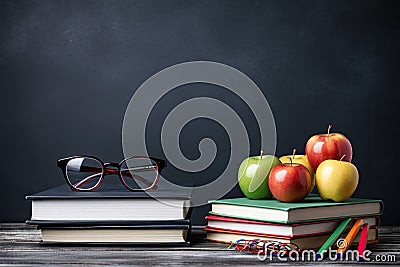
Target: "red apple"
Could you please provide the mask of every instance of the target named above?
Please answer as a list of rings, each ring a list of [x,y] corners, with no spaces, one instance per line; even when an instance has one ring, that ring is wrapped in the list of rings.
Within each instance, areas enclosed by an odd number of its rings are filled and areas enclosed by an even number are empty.
[[[324,161],[329,159],[338,160],[344,155],[346,155],[343,161],[351,162],[352,156],[352,147],[350,142],[343,134],[337,133],[330,133],[331,125],[329,125],[327,134],[320,134],[312,136],[308,141],[306,145],[306,154],[309,162],[312,168],[316,170],[320,163]]]
[[[295,202],[302,201],[308,194],[310,192],[312,180],[311,174],[307,168],[301,164],[293,163],[278,164],[271,170],[268,182],[270,190],[273,196],[280,201],[285,202]]]

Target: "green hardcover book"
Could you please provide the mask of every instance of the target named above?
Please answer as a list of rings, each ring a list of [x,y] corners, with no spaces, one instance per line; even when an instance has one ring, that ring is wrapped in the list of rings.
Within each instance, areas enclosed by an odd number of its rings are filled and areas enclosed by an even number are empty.
[[[220,200],[210,201],[212,205],[211,214],[229,217],[269,222],[289,224],[310,221],[316,221],[333,219],[338,218],[366,216],[376,216],[381,214],[383,210],[383,203],[381,200],[367,199],[351,198],[345,202],[338,202],[324,201],[318,196],[309,196],[304,201],[296,203],[285,203],[274,199],[268,200],[253,200],[245,198],[224,199]]]

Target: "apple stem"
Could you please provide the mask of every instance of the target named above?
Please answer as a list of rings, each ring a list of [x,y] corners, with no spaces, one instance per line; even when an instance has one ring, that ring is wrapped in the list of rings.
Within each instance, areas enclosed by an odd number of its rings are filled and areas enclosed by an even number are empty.
[[[292,156],[293,160],[295,157],[296,149],[294,147]]]
[[[290,161],[290,166],[292,166],[292,158],[289,157]]]
[[[344,154],[340,159],[341,162],[346,156],[346,154]]]
[[[330,131],[332,127],[332,124],[329,124],[328,127],[327,135],[329,136],[330,135]]]

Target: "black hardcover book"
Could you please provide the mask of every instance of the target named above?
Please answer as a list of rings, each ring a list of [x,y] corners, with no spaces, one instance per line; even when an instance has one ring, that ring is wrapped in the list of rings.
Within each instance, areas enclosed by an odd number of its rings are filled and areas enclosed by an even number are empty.
[[[65,200],[66,199],[96,199],[100,198],[113,199],[122,199],[126,198],[131,199],[146,199],[154,197],[161,199],[173,199],[186,200],[190,199],[192,189],[189,188],[185,191],[175,191],[167,189],[163,189],[160,185],[158,189],[151,190],[151,197],[148,192],[143,191],[139,192],[134,192],[127,189],[121,185],[117,183],[110,183],[106,185],[108,186],[100,187],[93,191],[87,191],[83,192],[79,191],[73,191],[67,184],[63,184],[41,192],[31,195],[26,196],[26,199],[31,200],[36,200],[59,199]]]
[[[149,229],[158,228],[178,228],[185,227],[190,224],[190,219],[183,219],[181,220],[176,220],[154,221],[92,221],[62,221],[60,220],[56,221],[34,220],[27,220],[26,223],[32,225],[36,225],[40,228],[77,228],[81,227],[104,228],[116,228],[114,227],[125,228]]]
[[[28,220],[27,223],[37,225],[42,234],[42,244],[49,245],[124,245],[168,246],[190,245],[188,239],[190,235],[191,225],[189,220],[161,221],[128,221],[114,222],[115,224],[108,222],[101,222],[73,221],[69,222],[43,221],[36,221]]]
[[[89,221],[93,223],[95,221],[161,221],[182,220],[190,217],[190,203],[191,189],[184,192],[177,192],[160,188],[156,190],[152,191],[150,195],[145,192],[133,192],[119,186],[114,187],[110,186],[91,192],[77,192],[73,191],[66,185],[62,185],[39,193],[28,196],[25,198],[32,201],[32,221]]]

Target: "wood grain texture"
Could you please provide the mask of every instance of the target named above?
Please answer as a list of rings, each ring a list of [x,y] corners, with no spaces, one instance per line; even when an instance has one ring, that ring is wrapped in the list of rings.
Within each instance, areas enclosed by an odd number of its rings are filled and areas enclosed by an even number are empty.
[[[191,247],[153,247],[149,248],[141,247],[95,246],[43,246],[39,244],[40,238],[40,231],[33,226],[22,224],[0,224],[0,266],[19,265],[39,265],[46,266],[55,265],[59,266],[68,265],[92,265],[96,266],[111,265],[115,266],[126,265],[137,265],[141,266],[152,265],[231,265],[260,265],[271,264],[270,260],[260,261],[256,255],[230,250],[227,245],[203,241],[205,233],[200,227],[194,227]],[[398,264],[400,260],[400,227],[380,227],[380,243],[368,246],[369,250],[374,251],[370,259],[375,259],[377,255],[385,257],[392,254],[396,260],[384,264]],[[317,264],[354,265],[356,262],[334,261],[325,260]],[[296,261],[298,262],[282,262],[293,265],[303,265],[316,264],[316,262]],[[283,264],[278,259],[274,258],[272,264]],[[364,262],[368,264],[377,264],[381,262]]]

